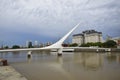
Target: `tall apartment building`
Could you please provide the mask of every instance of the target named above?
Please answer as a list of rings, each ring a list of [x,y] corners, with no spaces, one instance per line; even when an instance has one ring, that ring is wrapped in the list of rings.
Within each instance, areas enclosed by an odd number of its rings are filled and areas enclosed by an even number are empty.
[[[32,41],[26,41],[26,47],[28,48],[32,48]]]
[[[102,32],[98,32],[94,30],[87,30],[85,31],[81,32],[83,33],[73,35],[72,42],[73,43],[77,43],[79,45],[84,44],[90,42],[94,42],[92,43],[97,42],[102,42]]]

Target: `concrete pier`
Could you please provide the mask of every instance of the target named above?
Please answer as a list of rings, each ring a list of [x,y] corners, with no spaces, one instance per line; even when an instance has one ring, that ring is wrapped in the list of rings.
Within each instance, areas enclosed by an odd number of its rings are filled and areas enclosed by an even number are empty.
[[[58,54],[56,55],[61,56],[62,56],[62,54],[63,48],[59,48],[61,49],[58,49]]]
[[[13,67],[9,66],[0,66],[0,80],[28,80],[26,78],[16,71]]]

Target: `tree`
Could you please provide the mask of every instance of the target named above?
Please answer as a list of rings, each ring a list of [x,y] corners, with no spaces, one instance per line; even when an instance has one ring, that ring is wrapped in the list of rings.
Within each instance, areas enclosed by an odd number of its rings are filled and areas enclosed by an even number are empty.
[[[10,47],[6,46],[5,45],[4,49],[8,49]]]
[[[102,47],[103,44],[100,42],[92,43],[94,42],[88,42],[90,43],[82,44],[81,47],[86,47],[95,46]]]
[[[77,47],[79,45],[77,43],[73,43],[73,44],[68,45],[71,47]]]
[[[100,42],[96,42],[96,46],[102,47],[103,45],[104,44]]]
[[[111,48],[116,47],[117,43],[116,42],[112,40],[109,40],[103,43],[103,47]]]
[[[12,49],[17,49],[21,47],[18,45],[14,45],[13,44]]]
[[[81,44],[80,48],[81,47],[89,47],[89,45],[87,44]]]

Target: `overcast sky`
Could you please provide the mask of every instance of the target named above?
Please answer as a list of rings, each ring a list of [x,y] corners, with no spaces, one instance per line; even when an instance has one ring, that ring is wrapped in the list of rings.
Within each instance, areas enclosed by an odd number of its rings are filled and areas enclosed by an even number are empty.
[[[94,29],[103,33],[103,37],[105,37],[107,35],[114,37],[120,36],[120,0],[0,0],[0,45],[1,43],[10,44],[26,44],[24,43],[28,40],[32,40],[32,41],[36,40],[40,42],[49,42],[47,41],[54,42],[56,41],[65,34],[77,24],[80,22],[81,24],[79,28],[73,32],[74,34],[79,33],[81,33],[83,30]]]

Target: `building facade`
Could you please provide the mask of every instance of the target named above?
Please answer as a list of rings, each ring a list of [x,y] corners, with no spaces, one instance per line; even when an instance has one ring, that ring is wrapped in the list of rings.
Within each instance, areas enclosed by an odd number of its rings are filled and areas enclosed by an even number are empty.
[[[117,48],[120,48],[120,37],[115,37],[113,38],[110,39],[114,41],[117,43]]]
[[[110,40],[112,40],[116,42],[118,46],[119,44],[120,46],[120,37],[115,37]]]
[[[85,44],[91,42],[95,43],[96,42],[102,42],[102,32],[98,32],[94,30],[88,30],[84,31],[82,33],[73,35],[72,42],[73,43],[77,43],[78,45]]]
[[[32,48],[32,41],[26,41],[26,47],[28,48]]]

